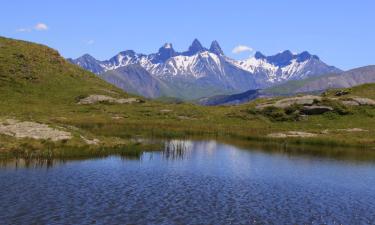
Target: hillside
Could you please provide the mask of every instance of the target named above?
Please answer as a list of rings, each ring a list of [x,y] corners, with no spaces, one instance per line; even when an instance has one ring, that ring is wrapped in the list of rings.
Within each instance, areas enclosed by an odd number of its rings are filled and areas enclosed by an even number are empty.
[[[0,38],[0,153],[31,157],[49,157],[53,156],[74,157],[94,154],[102,156],[114,151],[118,153],[130,152],[136,149],[150,149],[149,145],[155,143],[144,140],[164,138],[218,138],[222,139],[232,138],[244,140],[259,141],[267,144],[272,143],[364,147],[370,148],[374,147],[375,108],[372,104],[375,99],[375,85],[366,85],[348,90],[333,90],[315,98],[315,102],[308,96],[304,99],[277,98],[257,100],[243,105],[205,107],[176,101],[164,102],[147,100],[127,94],[107,83],[93,74],[85,71],[63,59],[56,51],[45,46],[22,41]],[[285,108],[278,108],[280,104],[284,107],[286,101],[289,105]],[[297,106],[293,105],[296,100]]]
[[[367,66],[363,67],[354,69],[344,72],[339,75],[334,75],[325,77],[321,77],[318,79],[310,81],[305,84],[301,87],[296,90],[296,92],[310,92],[330,89],[335,88],[347,88],[367,83],[375,83],[375,66]]]
[[[106,94],[111,93],[115,95],[126,96],[124,92],[102,80],[93,74],[71,64],[61,57],[58,52],[45,46],[27,42],[8,39],[0,37],[0,106],[1,108],[0,115],[5,116],[11,114],[15,115],[27,112],[44,112],[53,111],[57,108],[76,104],[77,98],[93,94]]]

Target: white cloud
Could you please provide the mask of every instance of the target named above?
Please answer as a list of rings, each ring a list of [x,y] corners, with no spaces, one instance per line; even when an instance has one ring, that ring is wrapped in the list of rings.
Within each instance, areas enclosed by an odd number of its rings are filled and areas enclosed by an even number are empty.
[[[44,23],[39,23],[35,25],[34,28],[35,30],[40,31],[48,30],[48,26]]]
[[[253,50],[254,49],[250,47],[245,45],[239,45],[235,47],[232,51],[232,53],[237,54],[244,52],[252,52]]]
[[[33,31],[29,28],[20,28],[15,31],[19,32],[29,32]]]
[[[94,40],[90,40],[85,43],[88,45],[92,45],[96,42]]]
[[[44,23],[37,23],[36,25],[32,27],[20,28],[15,31],[18,32],[25,32],[40,31],[45,31],[49,29],[47,25]]]

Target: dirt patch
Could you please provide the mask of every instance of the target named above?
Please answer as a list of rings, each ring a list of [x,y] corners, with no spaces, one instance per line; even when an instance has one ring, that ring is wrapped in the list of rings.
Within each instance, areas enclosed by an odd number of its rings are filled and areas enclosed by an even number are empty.
[[[109,96],[103,95],[91,95],[87,97],[80,100],[78,104],[86,105],[91,104],[101,103],[103,102],[121,104],[141,103],[141,100],[136,98],[114,98]]]
[[[0,134],[11,136],[18,138],[25,138],[42,139],[54,141],[67,140],[73,138],[70,132],[63,131],[53,128],[49,127],[48,125],[39,123],[26,121],[27,122],[21,122],[17,120],[9,119],[0,123]]]
[[[278,133],[273,133],[266,135],[269,137],[276,138],[280,138],[297,137],[303,137],[301,138],[308,137],[313,137],[317,136],[317,134],[305,132],[295,131],[288,131],[290,132]]]

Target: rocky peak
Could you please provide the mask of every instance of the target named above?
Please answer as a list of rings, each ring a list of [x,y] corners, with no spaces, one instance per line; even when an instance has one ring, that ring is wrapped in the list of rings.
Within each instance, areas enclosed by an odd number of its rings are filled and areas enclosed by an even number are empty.
[[[216,40],[212,42],[209,50],[213,53],[217,54],[218,55],[224,55],[224,53],[221,48],[218,42]]]
[[[303,62],[310,59],[315,59],[319,60],[319,57],[315,55],[311,55],[309,52],[305,51],[301,53],[296,56],[297,61],[299,62]]]
[[[281,66],[282,67],[286,66],[290,64],[292,59],[294,58],[294,56],[292,52],[288,50],[287,50],[272,56],[267,57],[267,60],[271,63],[277,66]]]
[[[254,56],[256,59],[264,59],[267,57],[265,55],[258,51],[257,51]]]
[[[208,49],[205,49],[199,41],[198,39],[194,39],[194,40],[190,46],[187,52],[186,52],[183,54],[189,56],[194,55],[200,52],[207,50]]]

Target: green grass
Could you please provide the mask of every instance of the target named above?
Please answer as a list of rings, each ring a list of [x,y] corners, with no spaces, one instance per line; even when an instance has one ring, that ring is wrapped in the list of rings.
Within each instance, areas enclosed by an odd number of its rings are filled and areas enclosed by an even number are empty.
[[[13,118],[24,121],[34,121],[48,124],[55,127],[63,127],[72,133],[74,137],[66,142],[58,142],[53,144],[49,142],[29,139],[18,139],[0,135],[0,152],[7,154],[18,152],[25,155],[29,155],[33,152],[38,155],[49,154],[50,148],[56,149],[53,155],[58,155],[57,149],[63,155],[78,155],[97,154],[100,149],[104,149],[108,152],[120,149],[130,152],[134,145],[132,138],[182,138],[195,137],[218,138],[233,138],[240,140],[274,143],[286,143],[317,146],[325,145],[332,146],[347,146],[371,148],[375,147],[375,111],[374,107],[349,108],[351,113],[342,115],[336,113],[316,116],[309,116],[307,120],[275,120],[264,114],[255,112],[254,107],[261,100],[238,106],[225,106],[205,107],[187,103],[154,101],[147,100],[143,103],[123,105],[111,104],[77,105],[78,99],[91,94],[101,94],[117,97],[125,98],[130,96],[100,79],[93,74],[83,70],[61,58],[56,51],[44,46],[31,43],[4,38],[0,38],[0,119]],[[329,134],[320,134],[315,138],[270,139],[266,137],[269,133],[291,131],[291,130],[318,133],[329,129]],[[353,95],[375,98],[375,85],[366,85],[352,89]],[[101,139],[100,146],[88,146],[81,140],[80,135]],[[337,130],[356,127],[367,130],[367,132],[346,132]]]

